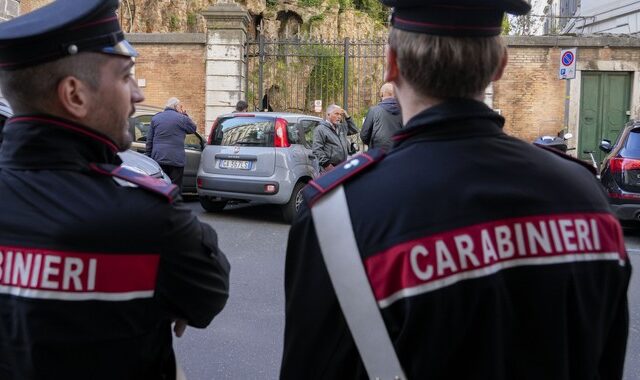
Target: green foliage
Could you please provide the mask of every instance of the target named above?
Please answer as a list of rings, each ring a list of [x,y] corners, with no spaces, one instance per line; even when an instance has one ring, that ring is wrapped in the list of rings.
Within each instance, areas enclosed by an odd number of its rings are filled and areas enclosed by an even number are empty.
[[[356,9],[361,11],[367,14],[372,18],[377,21],[383,23],[387,22],[389,14],[389,8],[384,6],[377,0],[353,0],[353,4]]]
[[[321,5],[322,4],[322,0],[298,0],[298,4],[299,6],[308,7],[316,7]]]
[[[266,0],[266,4],[268,8],[273,8],[277,7],[278,3],[278,0]]]
[[[509,34],[511,30],[511,25],[509,21],[508,16],[505,14],[502,21],[502,35],[509,35]]]
[[[344,59],[340,51],[336,48],[321,46],[315,46],[315,52],[318,56],[315,64],[310,74],[308,85],[306,91],[306,104],[312,104],[313,100],[321,99],[324,107],[333,103],[340,103],[342,99],[344,75],[343,71]]]
[[[189,12],[187,15],[187,25],[190,27],[195,27],[197,23],[197,14],[192,12]]]
[[[341,12],[352,7],[353,5],[353,0],[339,0],[339,8],[340,12]]]
[[[177,15],[174,15],[172,14],[169,19],[169,31],[174,32],[179,30],[180,26],[180,21]]]

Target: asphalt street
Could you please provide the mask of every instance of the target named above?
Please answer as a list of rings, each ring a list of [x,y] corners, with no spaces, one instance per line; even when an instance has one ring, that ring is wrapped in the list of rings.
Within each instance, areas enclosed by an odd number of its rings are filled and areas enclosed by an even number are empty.
[[[280,220],[279,209],[270,206],[240,207],[215,214],[203,212],[198,202],[187,202],[187,206],[197,214],[201,220],[211,225],[218,233],[220,246],[231,264],[230,298],[225,308],[206,330],[188,328],[183,337],[174,340],[178,360],[184,370],[188,380],[232,379],[236,380],[267,379],[278,379],[284,327],[284,296],[283,286],[285,250],[289,227]]]
[[[188,328],[184,336],[174,341],[178,359],[189,380],[234,379],[277,379],[281,356],[284,324],[284,305],[283,284],[285,252],[289,226],[281,222],[278,209],[270,206],[247,207],[241,206],[216,214],[204,213],[197,200],[185,204],[196,213],[201,220],[211,225],[219,233],[219,243],[232,265],[231,278],[231,296],[226,307],[207,329],[201,330]],[[633,275],[629,291],[630,327],[624,380],[640,380],[640,276]],[[634,268],[640,268],[640,225],[636,228],[625,229],[625,241]]]

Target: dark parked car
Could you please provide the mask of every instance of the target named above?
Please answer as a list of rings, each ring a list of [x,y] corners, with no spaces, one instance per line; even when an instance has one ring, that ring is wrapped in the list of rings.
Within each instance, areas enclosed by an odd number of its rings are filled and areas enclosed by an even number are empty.
[[[607,192],[612,209],[621,221],[640,220],[640,121],[630,121],[625,126],[614,144],[607,140],[603,140],[600,145],[600,149],[609,154],[604,158],[601,168],[601,181]]]
[[[183,193],[197,193],[196,178],[202,151],[204,147],[204,140],[198,133],[186,135],[184,143],[184,147],[186,156],[186,164],[184,169],[183,186]],[[146,105],[137,105],[135,114],[130,119],[130,132],[133,138],[132,149],[145,155],[147,134],[149,130],[151,119],[157,113],[163,111],[163,108]]]
[[[302,190],[306,183],[319,175],[319,164],[311,149],[313,132],[322,119],[301,114],[265,112],[255,113],[233,113],[220,116],[213,125],[209,138],[208,144],[203,151],[197,179],[199,200],[204,209],[211,212],[222,210],[229,201],[236,202],[266,203],[280,205],[285,222],[291,222],[295,216],[302,201]]]

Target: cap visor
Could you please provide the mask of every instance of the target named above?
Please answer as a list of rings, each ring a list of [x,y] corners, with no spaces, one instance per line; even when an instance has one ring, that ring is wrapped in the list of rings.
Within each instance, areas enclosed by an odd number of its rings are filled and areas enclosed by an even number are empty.
[[[116,55],[126,56],[133,57],[137,57],[138,53],[128,41],[122,40],[117,44],[113,46],[105,47],[100,50],[102,53]]]

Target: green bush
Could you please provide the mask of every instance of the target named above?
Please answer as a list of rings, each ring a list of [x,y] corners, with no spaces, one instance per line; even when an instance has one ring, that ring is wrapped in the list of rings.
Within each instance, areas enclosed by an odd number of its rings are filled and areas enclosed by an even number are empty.
[[[310,7],[316,7],[321,5],[322,4],[322,0],[298,0],[298,4],[299,6]]]

